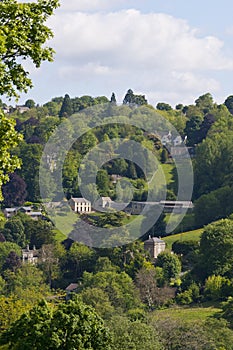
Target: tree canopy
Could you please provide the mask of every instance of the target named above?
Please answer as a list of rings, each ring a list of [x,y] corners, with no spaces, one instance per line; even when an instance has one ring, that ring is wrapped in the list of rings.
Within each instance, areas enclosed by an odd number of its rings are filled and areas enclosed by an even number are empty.
[[[25,70],[22,60],[30,59],[38,69],[43,61],[52,61],[54,52],[52,48],[44,46],[47,40],[53,36],[52,32],[45,24],[46,20],[52,15],[54,10],[59,6],[58,0],[38,0],[37,2],[23,3],[19,3],[15,0],[2,0],[0,3],[0,95],[6,94],[9,97],[18,97],[18,92],[25,92],[32,86],[32,82],[28,75],[30,74]]]
[[[200,243],[200,252],[202,257],[200,261],[201,271],[205,272],[206,276],[217,275],[228,276],[232,277],[233,251],[233,239],[232,235],[233,229],[233,220],[226,219],[206,226],[206,227],[202,235]]]
[[[0,200],[3,200],[1,186],[9,180],[9,174],[13,172],[17,168],[20,166],[20,162],[17,156],[12,156],[11,152],[17,145],[22,139],[22,135],[18,134],[15,129],[15,121],[5,116],[3,112],[0,111]]]
[[[52,349],[73,350],[77,349],[82,350],[95,350],[110,349],[109,345],[111,339],[110,334],[104,325],[102,319],[97,315],[93,309],[79,301],[70,301],[67,303],[60,303],[57,308],[50,307],[46,302],[42,301],[28,313],[21,316],[0,338],[0,344],[9,344],[9,349],[27,350],[28,349]]]

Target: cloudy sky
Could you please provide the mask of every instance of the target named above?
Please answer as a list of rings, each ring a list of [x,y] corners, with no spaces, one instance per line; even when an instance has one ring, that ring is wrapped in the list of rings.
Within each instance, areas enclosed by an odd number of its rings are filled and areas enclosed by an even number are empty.
[[[212,1],[206,0],[77,0],[61,0],[61,5],[52,18],[48,22],[54,33],[54,39],[49,43],[55,48],[56,52],[54,63],[44,63],[39,70],[30,69],[34,87],[27,95],[23,95],[21,99],[22,104],[27,98],[32,98],[38,103],[42,104],[57,96],[63,96],[66,92],[72,97],[86,95],[98,96],[103,95],[110,97],[112,92],[116,94],[119,103],[130,87],[135,93],[145,94],[149,102],[155,106],[159,101],[167,102],[174,106],[178,103],[193,103],[197,97],[207,92],[211,93],[217,102],[222,103],[226,97],[233,94],[233,23],[232,15],[233,7],[232,0]]]

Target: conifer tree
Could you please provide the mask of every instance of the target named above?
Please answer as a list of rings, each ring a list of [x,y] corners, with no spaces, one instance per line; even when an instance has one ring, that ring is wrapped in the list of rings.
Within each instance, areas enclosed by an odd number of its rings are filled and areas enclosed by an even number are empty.
[[[110,103],[116,105],[117,103],[115,93],[113,92],[111,96],[110,102],[112,102]]]
[[[60,112],[59,111],[59,116],[62,117],[68,117],[72,115],[73,111],[73,109],[72,102],[69,95],[67,93],[64,98]]]

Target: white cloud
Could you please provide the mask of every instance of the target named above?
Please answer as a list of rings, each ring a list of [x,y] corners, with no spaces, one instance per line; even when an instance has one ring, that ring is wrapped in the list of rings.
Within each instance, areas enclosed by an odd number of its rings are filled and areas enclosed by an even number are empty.
[[[115,6],[119,7],[128,2],[127,0],[62,0],[61,3],[61,10],[70,11],[91,11],[100,10],[111,9],[115,7]]]
[[[102,75],[100,76],[112,74],[111,73],[111,69],[108,67],[98,64],[93,63],[89,63],[87,64],[79,67],[71,66],[65,66],[63,67],[59,70],[61,78],[62,77],[67,77],[71,78],[75,75],[79,74],[83,74],[83,75],[87,74]]]
[[[190,27],[187,21],[164,14],[155,13],[143,14],[139,11],[131,9],[108,13],[58,12],[49,22],[55,34],[52,44],[57,53],[55,62],[59,67],[59,75],[63,80],[72,78],[92,80],[97,85],[105,84],[111,81],[114,90],[114,83],[125,88],[138,88],[149,96],[154,91],[162,95],[175,96],[179,93],[189,95],[191,90],[194,96],[196,92],[217,91],[220,87],[218,81],[212,77],[215,71],[233,70],[233,60],[224,54],[224,42],[213,36],[201,37],[198,31],[194,28]],[[112,5],[114,1],[86,1],[72,0],[67,2],[66,9],[88,9],[87,5],[93,4],[94,9],[101,3],[103,8],[108,2]]]
[[[233,68],[233,60],[227,58],[222,54],[223,42],[215,37],[211,36],[200,38],[197,31],[189,27],[186,21],[163,14],[143,14],[136,10],[125,10],[118,12],[105,14],[101,13],[90,14],[78,12],[74,13],[60,14],[54,16],[51,22],[55,33],[54,45],[60,57],[80,63],[96,62],[101,60],[101,64],[112,66],[123,66],[128,63],[133,67],[137,67],[141,69],[161,68],[166,69],[180,69],[184,70],[195,69],[201,70],[212,69],[217,70]]]

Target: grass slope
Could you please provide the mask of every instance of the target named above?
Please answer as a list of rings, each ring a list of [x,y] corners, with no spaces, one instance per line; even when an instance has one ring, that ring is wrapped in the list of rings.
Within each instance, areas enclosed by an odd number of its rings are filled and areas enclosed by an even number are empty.
[[[205,306],[201,307],[193,307],[185,308],[179,307],[168,309],[162,310],[158,310],[154,311],[153,316],[156,318],[171,318],[179,320],[179,319],[184,320],[188,322],[204,322],[208,317],[212,317],[213,316],[217,313],[221,311],[222,310],[214,306],[204,307]]]
[[[172,244],[176,241],[191,241],[189,240],[199,241],[202,233],[203,231],[203,229],[196,229],[198,230],[189,231],[165,237],[163,239],[166,243],[167,248],[170,249],[171,249]]]

